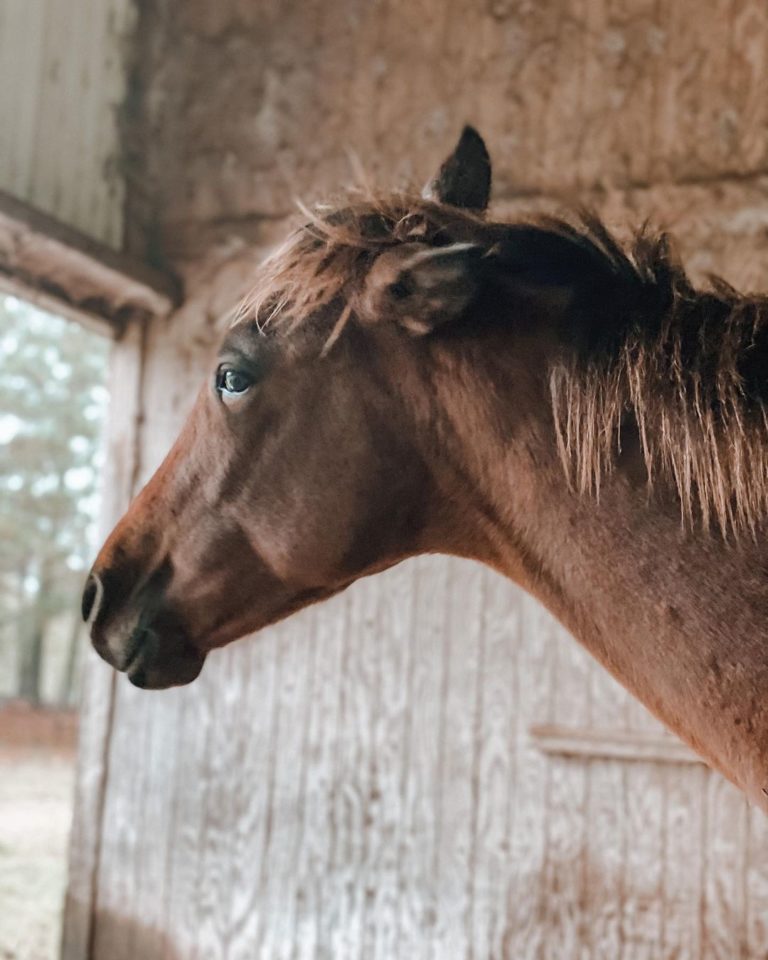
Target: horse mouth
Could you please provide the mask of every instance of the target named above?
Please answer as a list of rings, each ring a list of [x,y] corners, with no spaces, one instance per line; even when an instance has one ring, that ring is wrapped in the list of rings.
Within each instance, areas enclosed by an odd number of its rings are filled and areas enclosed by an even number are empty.
[[[206,656],[189,642],[184,636],[174,632],[163,638],[152,626],[133,630],[126,644],[123,654],[116,658],[105,643],[94,644],[97,651],[107,663],[126,675],[131,684],[141,689],[164,689],[191,683],[201,672]]]
[[[199,675],[202,669],[205,657],[203,655],[184,657],[175,657],[172,662],[161,667],[157,665],[145,665],[143,657],[139,656],[126,674],[131,684],[141,689],[154,690],[160,690],[178,686],[184,686],[194,681]]]
[[[115,664],[116,669],[125,673],[130,677],[132,670],[140,659],[142,654],[143,641],[145,631],[140,631],[136,630],[132,635],[125,655],[121,664]]]
[[[186,685],[196,679],[203,667],[206,656],[182,638],[175,638],[170,642],[163,642],[155,631],[150,628],[145,631],[141,640],[137,643],[123,669],[131,684],[141,689],[165,689],[170,687]]]

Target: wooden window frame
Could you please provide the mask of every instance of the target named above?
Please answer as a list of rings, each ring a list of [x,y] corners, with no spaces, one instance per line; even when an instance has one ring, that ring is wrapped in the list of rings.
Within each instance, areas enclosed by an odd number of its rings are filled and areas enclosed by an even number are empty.
[[[106,533],[124,510],[138,484],[138,450],[141,421],[144,359],[149,325],[170,315],[181,301],[181,286],[175,279],[118,252],[7,193],[0,190],[0,289],[57,315],[72,319],[112,340],[109,374],[111,400],[106,429],[107,464],[105,470],[100,526]],[[75,803],[68,860],[68,878],[61,946],[61,960],[81,960],[92,955],[99,869],[103,806],[108,776],[115,675],[91,653],[86,662],[87,679],[80,704],[81,723]]]
[[[5,192],[0,191],[0,288],[45,309],[74,319],[118,339],[134,318],[150,319],[169,314],[179,302],[181,290],[175,279],[118,252]]]

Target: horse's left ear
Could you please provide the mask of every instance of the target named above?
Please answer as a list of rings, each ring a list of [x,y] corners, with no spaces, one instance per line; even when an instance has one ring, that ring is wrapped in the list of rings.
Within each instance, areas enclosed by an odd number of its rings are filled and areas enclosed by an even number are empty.
[[[369,273],[355,310],[363,322],[370,324],[393,321],[412,335],[423,336],[460,318],[479,291],[485,271],[484,250],[472,244],[458,243],[444,247],[432,248],[414,242],[380,254]]]
[[[489,202],[491,186],[491,163],[489,153],[481,136],[473,127],[466,125],[454,150],[444,162],[435,178],[424,188],[423,198],[481,213],[485,211]]]

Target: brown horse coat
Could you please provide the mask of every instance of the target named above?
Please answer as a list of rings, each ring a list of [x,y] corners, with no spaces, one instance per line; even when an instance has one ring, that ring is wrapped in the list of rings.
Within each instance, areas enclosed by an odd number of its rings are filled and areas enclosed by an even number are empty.
[[[766,299],[741,296],[723,284],[696,291],[663,238],[640,233],[626,250],[593,218],[494,224],[483,217],[490,187],[490,164],[482,139],[468,128],[425,197],[359,197],[312,215],[263,268],[253,294],[221,346],[217,363],[173,449],[99,552],[82,601],[97,651],[139,686],[160,687],[195,679],[208,652],[418,552],[443,552],[481,560],[506,574],[542,601],[610,671],[685,740],[765,807],[768,784],[768,554],[765,547],[768,482]]]

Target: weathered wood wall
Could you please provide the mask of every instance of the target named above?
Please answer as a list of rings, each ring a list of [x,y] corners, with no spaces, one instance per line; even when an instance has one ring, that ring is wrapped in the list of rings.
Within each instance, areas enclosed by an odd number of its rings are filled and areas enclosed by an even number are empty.
[[[134,19],[134,0],[0,0],[0,189],[117,248],[123,240],[124,177],[118,132],[118,113],[127,91],[126,47]]]
[[[90,669],[64,960],[354,958],[753,960],[768,957],[768,825],[724,780],[669,750],[668,762],[632,758],[663,732],[535,604],[497,576],[470,564],[432,559],[413,562],[354,588],[330,603],[211,657],[201,679],[188,689],[158,694],[138,692],[95,661]],[[160,0],[142,5],[144,103],[131,144],[144,143],[142,195],[130,198],[131,230],[154,237],[188,279],[188,302],[170,321],[132,330],[117,352],[112,514],[158,462],[188,406],[220,318],[246,287],[255,252],[280,233],[293,193],[313,196],[347,178],[343,147],[352,146],[381,182],[427,175],[465,118],[481,125],[496,158],[500,209],[568,190],[594,201],[614,223],[651,216],[672,224],[697,272],[718,268],[733,282],[765,287],[768,274],[768,98],[768,12],[762,0],[688,0],[662,5],[643,0],[381,2],[306,0],[301,4]],[[565,757],[531,729],[545,725],[593,742],[596,756]],[[625,760],[602,756],[624,731]]]

